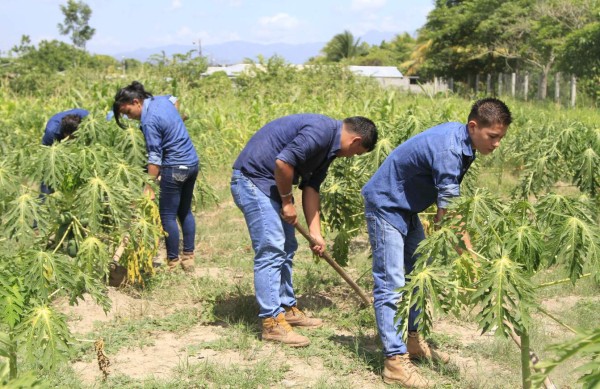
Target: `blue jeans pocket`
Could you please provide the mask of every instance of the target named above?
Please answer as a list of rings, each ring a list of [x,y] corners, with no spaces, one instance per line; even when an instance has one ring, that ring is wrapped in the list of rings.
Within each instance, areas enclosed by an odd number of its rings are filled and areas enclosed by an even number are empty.
[[[377,249],[378,245],[378,221],[376,216],[371,214],[367,214],[366,216],[369,239],[373,251]]]
[[[173,179],[176,183],[177,182],[181,183],[186,181],[188,177],[188,173],[175,170],[173,173]]]

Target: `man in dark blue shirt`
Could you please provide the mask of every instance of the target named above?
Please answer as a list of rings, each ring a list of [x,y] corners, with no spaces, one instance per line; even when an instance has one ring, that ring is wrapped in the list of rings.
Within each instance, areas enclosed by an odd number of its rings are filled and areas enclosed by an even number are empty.
[[[263,327],[262,338],[298,347],[309,345],[309,339],[292,331],[291,326],[318,327],[323,323],[320,319],[309,318],[297,308],[292,282],[292,260],[297,247],[294,231],[297,215],[293,199],[293,185],[297,183],[302,191],[303,209],[310,233],[318,244],[310,248],[315,254],[322,255],[325,249],[325,242],[321,234],[319,209],[320,205],[319,189],[326,175],[328,167],[336,157],[352,157],[372,150],[377,141],[377,129],[372,121],[363,117],[353,117],[338,121],[322,115],[312,114],[298,114],[279,118],[262,127],[249,141],[233,165],[231,191],[236,204],[244,214],[254,249],[254,285]]]
[[[448,123],[436,126],[411,138],[396,148],[387,158],[362,190],[364,200],[369,236],[373,254],[374,304],[378,328],[385,356],[383,378],[386,383],[400,383],[405,387],[422,388],[430,385],[416,370],[409,359],[427,358],[447,362],[448,356],[429,347],[416,331],[415,321],[417,312],[412,308],[408,320],[408,339],[405,345],[395,320],[400,294],[396,291],[403,286],[416,261],[415,250],[425,236],[418,214],[433,204],[437,204],[436,223],[441,221],[451,198],[459,196],[459,187],[478,150],[483,155],[492,153],[499,145],[512,120],[508,107],[500,100],[489,98],[477,101],[472,108],[466,125],[462,123]],[[469,247],[468,237],[464,236],[465,242]]]
[[[42,144],[48,146],[52,145],[55,141],[59,141],[73,134],[76,130],[84,117],[88,116],[89,112],[86,110],[77,108],[61,112],[56,114],[50,118],[46,125],[45,131],[42,140]]]
[[[76,108],[55,114],[47,122],[42,140],[42,144],[46,146],[51,146],[54,142],[58,142],[71,136],[78,128],[83,118],[85,118],[90,113],[85,109]],[[43,201],[45,195],[51,194],[55,191],[51,187],[42,182],[40,188],[41,193],[40,197]]]

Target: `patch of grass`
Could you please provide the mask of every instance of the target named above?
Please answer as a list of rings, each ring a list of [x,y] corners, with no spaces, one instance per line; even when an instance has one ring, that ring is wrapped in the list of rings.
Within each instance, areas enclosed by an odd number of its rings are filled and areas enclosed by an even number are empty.
[[[109,354],[115,354],[120,348],[141,348],[146,346],[153,345],[156,332],[160,331],[179,332],[184,332],[199,322],[200,318],[198,309],[194,308],[190,308],[180,310],[172,314],[161,317],[146,317],[137,320],[125,318],[116,320],[109,323],[104,323],[100,329],[96,332],[89,334],[87,338],[103,338],[105,343],[106,351]],[[91,349],[94,345],[90,345],[86,348]]]
[[[576,303],[574,307],[566,310],[561,314],[562,317],[570,319],[572,326],[584,330],[590,330],[598,327],[598,323],[600,323],[600,301],[596,299],[582,299]]]
[[[262,342],[258,341],[256,326],[250,326],[243,322],[239,322],[230,325],[227,329],[227,334],[214,341],[201,343],[193,346],[187,349],[192,353],[196,353],[199,349],[211,349],[216,351],[231,350],[243,352],[251,350],[252,351],[261,348]]]
[[[71,366],[67,365],[62,365],[56,370],[45,374],[40,376],[40,377],[47,386],[51,388],[65,388],[76,389],[85,387],[83,383],[74,370]]]

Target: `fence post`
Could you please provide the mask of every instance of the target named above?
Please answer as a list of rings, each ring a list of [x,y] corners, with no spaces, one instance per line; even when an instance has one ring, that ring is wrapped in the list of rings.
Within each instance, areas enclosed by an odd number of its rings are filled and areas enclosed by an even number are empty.
[[[436,94],[438,91],[438,77],[434,77],[433,94]]]
[[[529,78],[529,74],[530,73],[526,72],[524,78],[524,100],[527,101],[528,99],[528,94]]]
[[[571,88],[571,96],[570,100],[571,107],[575,107],[576,101],[576,77],[573,73],[573,75],[571,75],[571,80],[570,84]]]
[[[515,96],[516,86],[516,73],[513,72],[511,75],[511,95],[514,99]]]
[[[479,90],[480,75],[478,72],[475,77],[475,82],[474,91],[476,95],[478,94]]]
[[[454,92],[454,82],[453,77],[450,77],[448,81],[448,87],[451,92]]]
[[[559,72],[558,71],[555,75],[555,95],[554,97],[555,103],[559,103],[560,101],[560,79],[561,73]]]
[[[486,94],[487,96],[491,96],[493,91],[492,90],[492,77],[490,73],[487,74],[486,85]]]
[[[498,95],[499,97],[502,93],[502,87],[503,75],[504,74],[500,73],[498,75]]]

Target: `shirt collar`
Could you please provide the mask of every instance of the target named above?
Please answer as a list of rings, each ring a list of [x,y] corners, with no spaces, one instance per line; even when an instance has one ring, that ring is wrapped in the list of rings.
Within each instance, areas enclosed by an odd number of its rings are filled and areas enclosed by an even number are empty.
[[[142,112],[141,116],[140,121],[141,122],[145,116],[153,99],[153,97],[148,97],[150,98],[145,98],[143,101]]]
[[[468,129],[468,125],[464,125],[464,131],[462,131],[461,135],[462,147],[462,151],[463,155],[467,156],[472,157],[474,156],[475,152],[472,145],[472,141],[469,135]]]
[[[341,138],[342,122],[338,120],[338,125],[335,132],[334,137],[333,145],[328,154],[328,159],[335,158],[337,153],[341,150]]]

